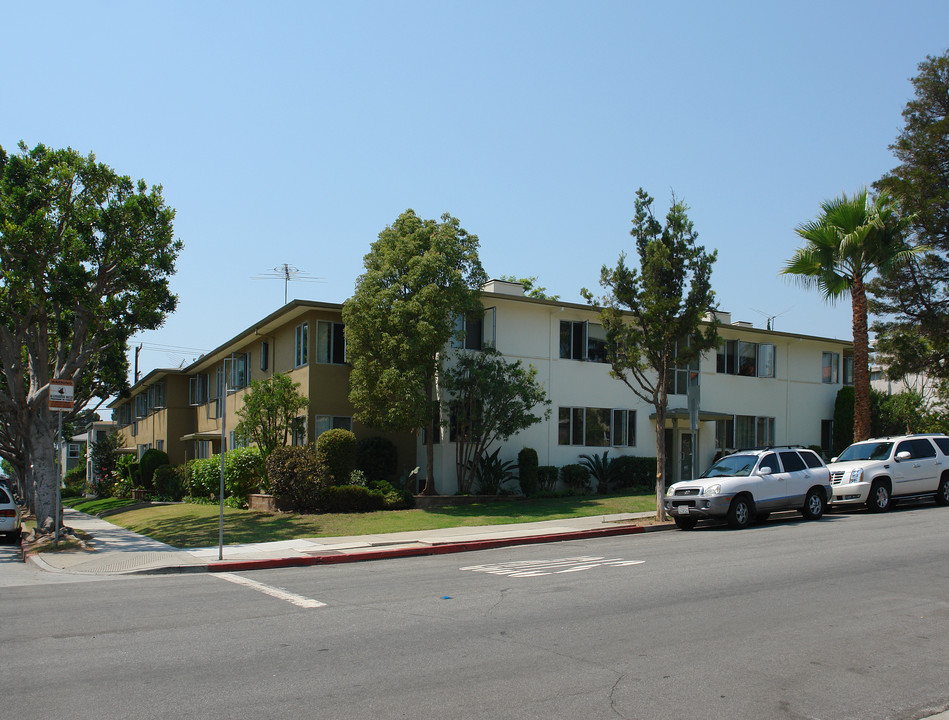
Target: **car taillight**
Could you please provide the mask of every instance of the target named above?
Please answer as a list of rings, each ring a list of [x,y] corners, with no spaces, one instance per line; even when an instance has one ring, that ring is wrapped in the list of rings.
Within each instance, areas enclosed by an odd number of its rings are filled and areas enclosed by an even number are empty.
[[[0,517],[15,517],[15,510],[9,509],[2,509],[0,512]]]

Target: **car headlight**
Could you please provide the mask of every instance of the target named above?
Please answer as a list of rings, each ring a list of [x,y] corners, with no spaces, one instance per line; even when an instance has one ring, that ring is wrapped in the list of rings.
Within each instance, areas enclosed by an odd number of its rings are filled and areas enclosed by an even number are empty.
[[[703,495],[717,495],[721,493],[722,486],[719,482],[719,484],[714,484],[707,487],[704,491]]]
[[[666,495],[669,496],[674,496],[675,492],[675,490],[674,486],[668,486],[666,490]]]
[[[852,483],[862,482],[864,473],[863,468],[854,468],[850,474],[849,482]]]

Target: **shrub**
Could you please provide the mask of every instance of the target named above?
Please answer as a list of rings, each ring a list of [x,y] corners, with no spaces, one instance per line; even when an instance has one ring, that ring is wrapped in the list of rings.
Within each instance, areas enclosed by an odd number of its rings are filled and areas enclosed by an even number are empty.
[[[238,448],[228,451],[225,455],[225,497],[234,497],[245,501],[248,494],[255,492],[262,486],[266,486],[266,474],[260,450],[256,447]]]
[[[530,496],[536,494],[538,486],[538,474],[539,462],[536,450],[529,448],[523,448],[518,454],[518,459],[517,463],[518,467],[519,480],[522,493],[526,496]]]
[[[153,477],[155,471],[158,467],[168,465],[170,463],[168,455],[164,452],[153,448],[150,448],[143,453],[139,461],[139,481],[142,488],[150,492],[154,492]]]
[[[538,467],[538,485],[540,490],[547,492],[552,491],[555,487],[559,478],[560,473],[559,468],[555,466],[546,465]]]
[[[569,464],[562,467],[560,472],[561,478],[566,486],[570,489],[585,492],[589,489],[589,471],[584,465],[578,464]]]
[[[64,480],[65,487],[63,490],[63,497],[78,497],[83,495],[86,482],[86,467],[84,463],[76,466],[66,473]]]
[[[196,498],[215,498],[219,495],[220,483],[220,455],[213,455],[208,458],[191,460],[188,464],[186,495]]]
[[[383,493],[364,487],[353,485],[343,485],[341,486],[328,486],[319,491],[317,500],[320,511],[326,513],[357,513],[383,510],[385,506],[385,499]]]
[[[415,496],[409,491],[403,488],[397,487],[387,481],[383,480],[368,483],[371,489],[382,493],[385,501],[385,510],[412,509],[415,505]]]
[[[111,496],[120,499],[130,499],[132,494],[133,484],[131,479],[114,474],[113,478],[114,481],[111,487]]]
[[[491,495],[500,494],[506,483],[515,478],[513,470],[516,464],[514,461],[501,461],[499,457],[500,447],[492,453],[483,457],[476,470],[475,479],[478,494]]]
[[[312,445],[276,448],[266,459],[266,471],[276,507],[281,510],[291,510],[299,512],[313,512],[317,511],[320,492],[327,484],[329,472],[324,460]]]
[[[365,487],[369,484],[366,476],[364,472],[358,469],[351,471],[349,482],[350,485],[360,486]]]
[[[655,457],[621,456],[613,460],[617,486],[621,488],[630,488],[648,490],[655,488],[655,481],[657,462]]]
[[[368,481],[388,481],[395,477],[397,470],[397,450],[395,444],[386,438],[379,436],[358,440],[356,448],[356,468],[364,473]]]
[[[595,488],[597,493],[604,494],[610,491],[616,479],[616,474],[615,459],[612,460],[608,458],[609,451],[605,451],[600,455],[592,455],[584,454],[580,455],[581,463],[589,472],[595,481]]]
[[[355,469],[356,453],[356,439],[354,434],[350,431],[342,429],[331,429],[321,434],[316,441],[316,450],[323,455],[330,475],[330,483],[337,485],[346,484],[349,480],[351,472]]]
[[[184,486],[182,469],[186,466],[181,466],[161,465],[155,469],[153,477],[153,486],[156,497],[173,501],[180,501],[184,494]]]

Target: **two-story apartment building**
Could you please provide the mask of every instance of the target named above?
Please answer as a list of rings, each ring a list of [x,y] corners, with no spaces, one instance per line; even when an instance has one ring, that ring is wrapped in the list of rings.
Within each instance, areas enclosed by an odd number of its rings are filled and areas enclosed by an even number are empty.
[[[722,346],[692,367],[676,367],[670,376],[666,425],[667,475],[672,482],[702,471],[719,451],[773,444],[823,445],[830,440],[835,397],[845,379],[843,374],[851,348],[851,342],[758,329],[747,323],[733,323],[728,313],[720,313]],[[486,310],[484,319],[469,331],[465,344],[468,349],[491,343],[507,358],[533,366],[552,403],[551,420],[535,425],[507,442],[500,456],[512,461],[523,446],[537,450],[541,464],[559,466],[577,462],[581,454],[656,456],[656,420],[653,406],[643,401],[621,381],[611,376],[605,350],[606,337],[597,310],[588,306],[525,297],[519,284],[492,280],[481,297]],[[435,453],[436,488],[441,493],[455,491],[455,450],[444,428]],[[692,427],[689,410],[690,379],[694,403],[698,404],[696,428]],[[417,452],[424,470],[425,454],[420,440]]]
[[[288,373],[310,399],[293,439],[295,443],[311,442],[324,430],[340,426],[354,431],[358,438],[384,434],[397,444],[401,471],[419,466],[424,477],[426,455],[421,436],[382,433],[355,423],[348,397],[349,366],[346,362],[345,335],[339,304],[294,300],[182,369],[154,370],[132,387],[130,396],[111,403],[125,446],[141,453],[151,446],[166,451],[174,464],[237,446],[233,432],[249,383],[277,372]],[[675,367],[669,379],[669,406],[665,430],[669,481],[686,478],[708,466],[718,451],[773,444],[827,445],[830,441],[835,397],[852,368],[851,342],[773,331],[733,322],[727,313],[720,313],[722,346],[691,367]],[[577,462],[581,454],[656,456],[654,409],[611,375],[598,310],[587,305],[528,298],[518,283],[491,281],[483,290],[484,317],[466,324],[466,339],[452,351],[473,351],[492,344],[508,359],[534,366],[551,402],[551,417],[510,439],[501,450],[501,459],[512,461],[523,446],[537,450],[541,464],[560,466]],[[434,474],[438,493],[449,494],[456,491],[455,450],[446,427],[437,434]]]
[[[340,305],[295,299],[182,369],[152,371],[133,386],[129,396],[112,401],[113,415],[126,448],[135,448],[139,456],[150,447],[165,451],[174,464],[237,447],[241,442],[233,432],[239,421],[238,413],[251,382],[280,373],[288,374],[310,401],[308,408],[302,412],[292,440],[295,445],[310,442],[328,428],[349,428],[359,437],[382,435],[396,443],[400,467],[414,468],[414,438],[405,434],[379,432],[355,423],[348,395],[349,367],[346,362],[345,338]]]

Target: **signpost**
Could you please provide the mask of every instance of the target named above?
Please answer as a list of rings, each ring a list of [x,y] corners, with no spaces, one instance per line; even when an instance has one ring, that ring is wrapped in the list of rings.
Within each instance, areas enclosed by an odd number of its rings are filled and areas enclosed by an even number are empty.
[[[49,381],[49,409],[59,414],[58,432],[56,453],[57,463],[57,495],[56,516],[54,540],[58,543],[59,539],[59,532],[62,521],[61,483],[62,479],[62,417],[64,412],[73,411],[74,389],[73,380],[57,378]]]

